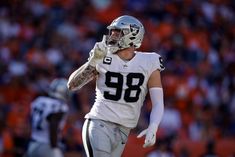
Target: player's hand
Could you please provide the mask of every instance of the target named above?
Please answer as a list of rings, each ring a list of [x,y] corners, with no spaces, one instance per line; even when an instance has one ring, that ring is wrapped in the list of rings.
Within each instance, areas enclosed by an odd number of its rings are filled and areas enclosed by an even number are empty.
[[[52,149],[53,157],[63,157],[63,155],[62,151],[58,148],[54,148]]]
[[[93,48],[90,52],[90,56],[88,60],[89,60],[89,64],[94,67],[100,62],[101,62],[106,55],[107,53],[107,47],[105,43],[105,38],[104,36],[101,42],[96,42],[94,47]]]
[[[145,147],[143,148],[149,147],[155,144],[156,140],[156,138],[157,126],[153,125],[149,125],[149,127],[141,132],[137,137],[138,138],[140,138],[144,136],[145,134],[145,139],[143,147]]]

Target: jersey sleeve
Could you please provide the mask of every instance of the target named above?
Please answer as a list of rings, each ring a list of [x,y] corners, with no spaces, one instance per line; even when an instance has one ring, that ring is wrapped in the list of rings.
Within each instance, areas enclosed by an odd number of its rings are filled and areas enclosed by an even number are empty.
[[[165,68],[163,64],[163,60],[161,56],[160,55],[156,53],[152,53],[151,58],[152,63],[151,61],[152,65],[151,63],[152,67],[151,65],[151,72],[156,71],[154,70],[159,70],[160,72],[164,70]]]

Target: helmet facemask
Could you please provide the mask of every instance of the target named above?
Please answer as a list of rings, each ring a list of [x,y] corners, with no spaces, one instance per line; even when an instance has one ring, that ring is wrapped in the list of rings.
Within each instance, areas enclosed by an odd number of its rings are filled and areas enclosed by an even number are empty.
[[[106,42],[107,46],[113,47],[113,46],[117,47],[115,46],[119,47],[119,42],[121,39],[123,35],[123,33],[121,29],[109,29],[109,36],[108,34]],[[116,34],[111,32],[116,32],[117,35],[114,35]]]

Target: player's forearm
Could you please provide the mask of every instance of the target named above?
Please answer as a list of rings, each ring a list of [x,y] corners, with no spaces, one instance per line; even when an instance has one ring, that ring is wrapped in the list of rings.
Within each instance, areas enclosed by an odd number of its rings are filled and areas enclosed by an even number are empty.
[[[150,124],[156,131],[161,121],[163,115],[164,109],[163,95],[163,91],[162,88],[156,87],[158,88],[154,87],[156,88],[150,88],[149,90],[152,103],[152,110],[150,114]]]
[[[81,88],[86,84],[92,80],[96,76],[97,72],[95,68],[95,67],[92,66],[87,63],[85,64],[71,74],[69,78],[68,83],[67,85],[69,90],[77,90]]]

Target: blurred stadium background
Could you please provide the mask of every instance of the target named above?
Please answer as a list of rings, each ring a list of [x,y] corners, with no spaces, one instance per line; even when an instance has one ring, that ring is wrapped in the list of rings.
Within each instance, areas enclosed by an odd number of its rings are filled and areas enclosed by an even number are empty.
[[[154,147],[146,149],[142,148],[143,139],[136,139],[136,134],[147,127],[151,104],[149,98],[147,99],[137,128],[133,130],[124,153],[123,157],[148,157],[153,151],[163,152],[167,155],[182,157],[202,157],[211,152],[222,157],[235,157],[235,151],[235,30],[235,1],[230,0],[107,0],[0,0],[0,151],[1,157],[21,157],[27,146],[30,131],[29,120],[29,104],[38,95],[42,94],[51,80],[56,77],[68,77],[70,73],[86,61],[89,51],[97,40],[101,40],[102,34],[106,32],[106,26],[115,18],[124,14],[133,15],[143,22],[146,30],[146,35],[141,50],[158,52],[164,59],[166,68],[162,75],[165,97],[165,113],[157,137],[157,143]],[[81,138],[81,130],[84,114],[88,112],[94,100],[94,81],[80,91],[73,95],[71,103],[67,126],[63,132],[63,141],[66,157],[79,157],[84,156]],[[156,154],[150,157],[158,157]]]

